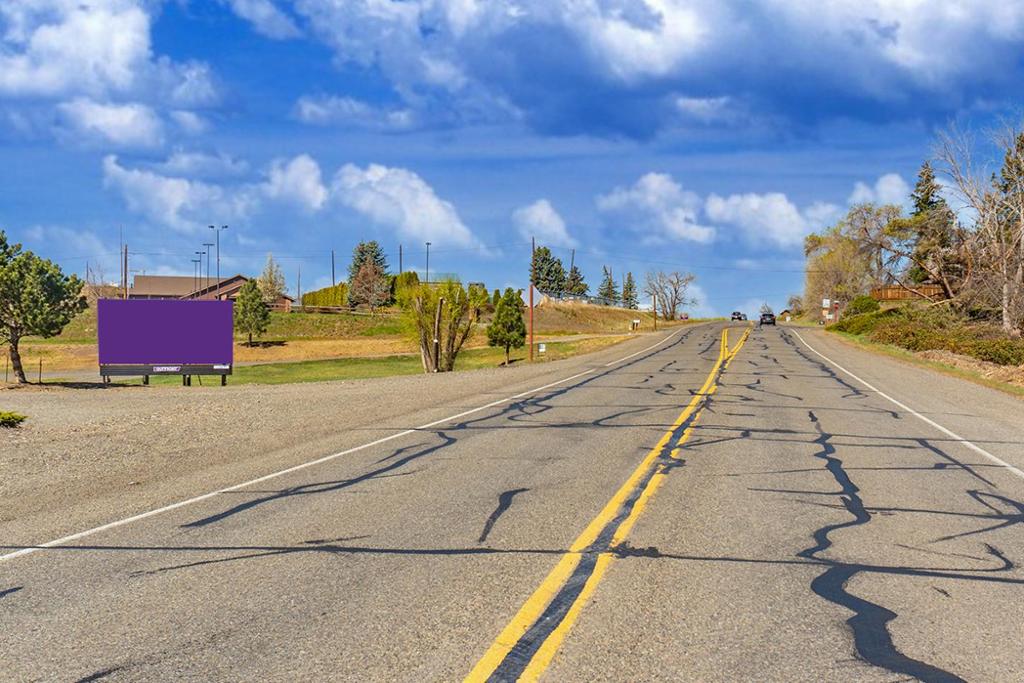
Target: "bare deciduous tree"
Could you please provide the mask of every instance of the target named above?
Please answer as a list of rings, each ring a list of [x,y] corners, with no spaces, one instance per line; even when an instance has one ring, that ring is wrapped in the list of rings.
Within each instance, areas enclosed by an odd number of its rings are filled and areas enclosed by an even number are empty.
[[[682,308],[696,304],[696,300],[688,295],[689,286],[696,280],[695,275],[690,273],[651,271],[646,274],[644,291],[646,295],[655,297],[658,309],[665,320],[675,320],[679,314]]]
[[[993,174],[987,167],[979,167],[974,155],[976,145],[972,137],[958,130],[951,131],[940,136],[938,155],[944,173],[964,212],[974,219],[966,237],[968,271],[977,275],[968,278],[966,285],[969,294],[978,305],[991,301],[999,310],[1002,327],[1007,334],[1019,334],[1024,317],[1024,134],[1018,128],[1009,126],[993,136],[993,142],[1006,152],[1000,172]]]

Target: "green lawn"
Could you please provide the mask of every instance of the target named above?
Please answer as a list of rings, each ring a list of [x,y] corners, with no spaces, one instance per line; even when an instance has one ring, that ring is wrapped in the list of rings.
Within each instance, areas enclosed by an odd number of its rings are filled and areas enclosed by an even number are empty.
[[[419,374],[423,372],[420,357],[413,355],[400,355],[377,358],[356,358],[280,363],[236,367],[233,375],[228,378],[228,384],[276,384],[371,378],[389,376]],[[536,356],[542,363],[600,349],[622,341],[627,337],[585,339],[573,342],[550,342],[546,344],[546,354]],[[504,359],[503,350],[491,348],[464,350],[458,356],[456,369],[460,371],[500,366]],[[151,383],[158,385],[181,385],[181,377],[151,377]],[[520,349],[512,354],[513,362],[523,362],[526,357],[526,349]],[[216,385],[220,382],[217,376],[203,377],[203,384]],[[140,383],[141,379],[132,378],[124,383]],[[199,378],[193,378],[193,385],[199,385]]]

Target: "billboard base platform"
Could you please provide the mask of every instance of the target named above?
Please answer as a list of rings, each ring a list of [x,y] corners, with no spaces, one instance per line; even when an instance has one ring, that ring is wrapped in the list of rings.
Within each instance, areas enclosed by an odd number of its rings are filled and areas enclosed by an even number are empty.
[[[104,383],[110,383],[110,377],[139,376],[143,377],[143,383],[148,385],[150,376],[181,376],[183,386],[191,386],[191,376],[220,376],[222,386],[227,384],[227,376],[232,374],[232,366],[228,364],[178,364],[174,365],[132,364],[107,364],[100,366],[100,374]]]

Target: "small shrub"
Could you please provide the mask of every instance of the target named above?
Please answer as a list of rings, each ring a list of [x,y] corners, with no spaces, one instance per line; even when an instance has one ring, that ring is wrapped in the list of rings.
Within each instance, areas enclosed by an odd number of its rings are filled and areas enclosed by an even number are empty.
[[[870,296],[866,295],[861,295],[854,298],[846,307],[844,313],[848,316],[854,316],[867,313],[872,313],[880,310],[880,304]]]
[[[874,330],[881,323],[888,319],[899,315],[899,309],[893,309],[886,311],[879,311],[854,315],[849,315],[840,319],[832,328],[838,331],[859,335],[867,334]]]
[[[5,428],[16,428],[27,419],[27,417],[18,413],[10,412],[0,411],[0,427]]]
[[[1007,339],[980,339],[970,343],[966,350],[967,354],[984,361],[1006,366],[1017,366],[1024,365],[1024,341]]]

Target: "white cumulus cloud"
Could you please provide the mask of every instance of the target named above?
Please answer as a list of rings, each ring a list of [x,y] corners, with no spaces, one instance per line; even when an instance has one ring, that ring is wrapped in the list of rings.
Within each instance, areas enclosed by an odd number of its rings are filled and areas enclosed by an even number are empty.
[[[405,130],[413,127],[416,122],[416,115],[409,108],[389,108],[379,107],[350,97],[328,96],[303,96],[297,101],[294,112],[295,117],[305,123],[321,125],[334,124],[376,130]]]
[[[512,215],[513,223],[523,239],[536,238],[539,244],[547,246],[566,247],[574,247],[579,244],[568,232],[565,222],[552,205],[547,199],[540,199],[533,203],[515,210]]]
[[[164,175],[147,170],[126,168],[120,164],[117,156],[109,155],[103,159],[104,186],[119,192],[130,210],[140,214],[155,222],[182,232],[191,232],[212,222],[219,223],[248,216],[256,206],[255,200],[246,188],[240,188],[236,191],[227,190],[217,185],[189,179]]]
[[[236,14],[251,23],[258,32],[268,37],[276,39],[286,39],[299,37],[301,33],[294,21],[270,0],[227,0],[227,3]]]
[[[77,98],[71,101],[60,104],[58,108],[64,134],[75,142],[98,139],[119,147],[156,147],[163,143],[163,122],[148,106],[137,103],[119,104],[98,103],[86,98]]]
[[[882,176],[871,186],[863,182],[857,182],[848,200],[851,205],[865,203],[890,204],[901,206],[908,204],[911,189],[907,182],[899,175],[895,173],[890,173]]]
[[[747,241],[753,244],[768,244],[784,248],[799,246],[807,234],[826,225],[830,218],[838,216],[838,208],[821,202],[801,211],[784,193],[760,193],[734,194],[724,198],[714,193],[707,198],[705,208],[708,218],[714,222],[734,226],[743,234]]]
[[[58,95],[70,92],[82,92],[96,95],[112,91],[127,91],[135,85],[142,67],[150,58],[150,18],[138,3],[127,0],[109,0],[104,2],[80,3],[61,0],[35,0],[31,2],[7,2],[0,4],[0,14],[9,28],[0,44],[7,49],[0,49],[0,91],[12,95]]]
[[[702,202],[697,194],[686,190],[669,175],[660,173],[649,173],[641,177],[632,187],[617,187],[611,193],[598,197],[597,207],[623,227],[646,232],[653,239],[678,239],[700,243],[711,243],[715,237],[715,228],[702,225],[700,221]]]
[[[309,211],[315,211],[322,208],[328,197],[328,191],[323,184],[321,170],[317,162],[308,155],[302,154],[290,160],[275,160],[271,166],[267,181],[263,186],[265,194],[270,198],[292,202]]]
[[[363,168],[347,163],[337,173],[332,184],[332,194],[342,203],[367,216],[377,223],[395,229],[400,235],[417,240],[443,242],[454,245],[472,246],[478,243],[472,232],[462,221],[453,205],[437,196],[433,188],[415,173],[406,169],[373,164]]]

